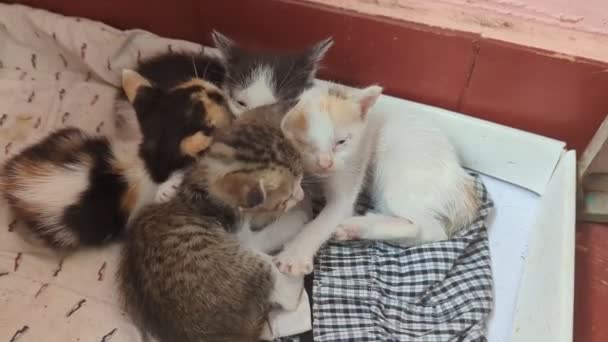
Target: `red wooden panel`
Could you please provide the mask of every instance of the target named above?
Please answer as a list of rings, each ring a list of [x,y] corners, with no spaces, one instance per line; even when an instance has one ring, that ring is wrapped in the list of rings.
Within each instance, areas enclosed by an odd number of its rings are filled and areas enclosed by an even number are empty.
[[[437,106],[460,111],[483,118],[563,140],[581,152],[594,133],[597,126],[608,109],[608,65],[559,57],[547,52],[540,52],[524,47],[483,39],[475,35],[432,28],[412,23],[396,21],[288,0],[191,0],[157,1],[133,0],[129,1],[113,0],[86,2],[79,0],[25,0],[20,2],[52,10],[69,15],[82,16],[104,21],[120,28],[143,28],[161,35],[209,43],[211,28],[217,28],[245,44],[284,49],[300,47],[330,35],[336,37],[336,44],[328,55],[322,77],[354,85],[380,84],[386,88],[386,93]]]
[[[603,342],[608,341],[608,326],[607,322],[608,312],[608,225],[603,225],[587,223],[579,223],[577,227],[576,246],[576,271],[574,321],[574,342]]]
[[[570,148],[575,148],[581,153],[608,112],[608,73],[605,65],[582,60],[568,59],[552,54],[494,41],[484,40],[479,42],[479,52],[473,73],[462,103],[461,111],[497,122],[567,141]]]
[[[70,16],[84,17],[101,21],[121,29],[139,28],[150,31],[163,36],[191,40],[197,40],[198,5],[197,1],[189,0],[156,1],[140,0],[99,0],[93,1],[71,0],[22,0],[17,2],[26,5],[44,9]]]

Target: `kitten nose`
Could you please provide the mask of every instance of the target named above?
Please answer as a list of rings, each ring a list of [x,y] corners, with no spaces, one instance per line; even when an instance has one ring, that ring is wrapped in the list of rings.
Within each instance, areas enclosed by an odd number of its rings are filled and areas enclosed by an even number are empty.
[[[318,166],[322,168],[323,169],[328,169],[332,167],[333,165],[333,160],[330,154],[328,153],[323,153],[318,156],[318,158],[317,162]]]

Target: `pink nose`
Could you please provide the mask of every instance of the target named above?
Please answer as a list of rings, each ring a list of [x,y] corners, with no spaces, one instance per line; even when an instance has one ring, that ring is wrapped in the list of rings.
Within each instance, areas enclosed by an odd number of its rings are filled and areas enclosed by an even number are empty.
[[[318,166],[323,169],[328,169],[332,167],[333,165],[333,161],[332,157],[328,154],[320,154],[317,161]]]

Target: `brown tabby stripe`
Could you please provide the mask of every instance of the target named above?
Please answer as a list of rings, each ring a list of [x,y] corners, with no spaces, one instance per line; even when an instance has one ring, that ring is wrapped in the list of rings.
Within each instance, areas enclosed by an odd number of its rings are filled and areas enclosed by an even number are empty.
[[[282,135],[278,130],[262,126],[254,125],[237,130],[239,134],[234,134],[223,142],[237,151],[235,158],[245,162],[255,162],[274,163],[284,167],[295,173],[300,171],[296,167],[300,163],[294,163],[291,156],[295,155],[293,152],[293,147],[289,145],[284,139],[277,139],[277,135]],[[277,144],[276,141],[283,141],[283,144]]]

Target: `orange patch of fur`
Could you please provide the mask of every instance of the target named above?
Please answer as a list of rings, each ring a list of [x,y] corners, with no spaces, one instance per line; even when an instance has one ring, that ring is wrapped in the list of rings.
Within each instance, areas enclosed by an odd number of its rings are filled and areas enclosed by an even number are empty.
[[[137,185],[134,184],[129,186],[129,187],[123,196],[121,202],[121,207],[129,213],[131,213],[135,206],[137,202],[138,197],[138,193],[139,193]]]
[[[307,131],[309,127],[309,123],[305,113],[301,112],[296,112],[290,121],[290,129],[292,130],[299,131],[303,131],[301,132]]]
[[[335,125],[339,127],[344,126],[361,121],[361,114],[359,109],[357,105],[351,101],[347,99],[333,95],[329,95],[324,100],[322,104],[323,108],[328,112]]]
[[[212,91],[220,93],[224,93],[220,89],[213,84],[204,80],[196,78],[194,78],[175,87],[175,89],[181,89],[195,86],[199,86],[203,88],[202,92],[192,95],[202,101],[206,110],[206,116],[204,119],[207,125],[222,128],[228,126],[232,121],[232,114],[223,106],[218,104],[214,101],[210,100],[207,95],[207,91]]]
[[[122,85],[124,91],[128,98],[130,102],[133,102],[138,91],[141,86],[151,86],[150,82],[138,73],[134,71],[129,70],[123,72]]]
[[[198,132],[185,138],[181,141],[180,148],[183,154],[195,157],[201,152],[207,149],[211,145],[212,139],[211,137],[205,136],[202,132]]]
[[[5,191],[10,191],[16,189],[25,184],[31,179],[35,179],[45,177],[52,177],[57,171],[54,165],[49,163],[37,162],[28,159],[24,159],[19,162],[12,165],[12,169],[9,176],[5,181],[4,188]]]
[[[215,85],[202,79],[198,78],[193,78],[190,80],[185,82],[178,85],[173,88],[176,89],[181,89],[188,88],[194,86],[199,86],[203,88],[205,90],[213,90],[220,91]]]
[[[201,99],[206,107],[206,115],[205,120],[208,126],[212,126],[218,128],[222,128],[226,127],[230,125],[232,121],[232,117],[225,107],[219,105],[205,96]]]

